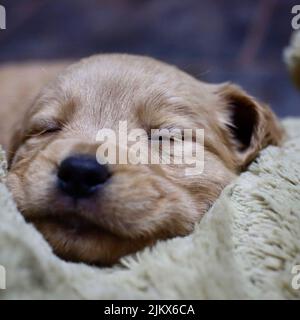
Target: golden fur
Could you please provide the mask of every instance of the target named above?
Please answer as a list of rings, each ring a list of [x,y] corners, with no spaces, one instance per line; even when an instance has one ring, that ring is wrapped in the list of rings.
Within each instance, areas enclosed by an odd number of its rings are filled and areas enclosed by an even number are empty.
[[[269,144],[279,144],[283,134],[275,116],[267,106],[256,101],[237,86],[227,83],[218,85],[201,82],[174,67],[147,57],[114,54],[110,55],[97,55],[83,60],[69,67],[40,91],[28,108],[26,95],[29,99],[64,66],[56,65],[6,68],[0,72],[1,86],[0,90],[1,108],[1,142],[7,145],[10,162],[10,168],[7,183],[21,211],[27,220],[34,223],[50,243],[57,254],[68,260],[83,261],[94,264],[107,265],[114,263],[122,256],[153,244],[158,240],[188,234],[215,200],[225,186],[255,158],[260,150]],[[98,130],[103,127],[115,129],[120,120],[128,120],[128,130],[135,128],[145,129],[179,127],[194,129],[201,128],[205,130],[205,165],[202,175],[185,176],[185,165],[109,165],[112,176],[107,184],[97,196],[75,202],[58,191],[55,182],[58,165],[67,157],[75,153],[95,154],[98,145],[95,139]],[[28,109],[18,124],[13,126],[11,119],[21,115],[24,110]],[[9,134],[13,136],[8,144]]]

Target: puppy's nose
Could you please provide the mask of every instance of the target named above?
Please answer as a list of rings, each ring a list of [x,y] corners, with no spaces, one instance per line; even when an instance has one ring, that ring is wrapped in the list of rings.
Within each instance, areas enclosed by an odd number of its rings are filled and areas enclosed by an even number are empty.
[[[61,164],[59,168],[57,176],[58,176],[59,188],[64,192],[70,196],[74,198],[83,198],[93,194],[97,189],[101,185],[108,179],[110,175],[108,170],[106,166],[102,165],[97,162],[96,158],[88,155],[77,155],[66,158]]]

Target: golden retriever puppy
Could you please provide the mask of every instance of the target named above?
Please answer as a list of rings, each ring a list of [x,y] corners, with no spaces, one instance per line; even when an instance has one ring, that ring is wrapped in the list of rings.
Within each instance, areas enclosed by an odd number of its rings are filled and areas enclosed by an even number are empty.
[[[270,144],[279,145],[283,134],[275,116],[268,107],[251,97],[237,86],[230,84],[209,84],[199,81],[174,67],[147,57],[115,54],[93,56],[68,67],[40,91],[18,126],[12,127],[13,135],[8,149],[9,161],[9,171],[7,182],[17,204],[27,221],[32,222],[50,243],[55,253],[67,260],[84,262],[100,265],[110,265],[118,261],[120,257],[152,245],[158,240],[189,234],[221,192],[258,154],[260,150]],[[154,140],[162,144],[163,137],[150,134],[154,130],[179,128],[179,132],[189,129],[204,129],[204,140],[199,141],[192,136],[193,151],[200,143],[203,150],[204,166],[200,173],[186,174],[187,164],[163,163],[101,163],[97,153],[102,144],[97,137],[103,127],[118,133],[120,122],[126,121],[128,130],[143,129],[149,136],[140,142],[148,145]],[[184,135],[175,138],[184,143]],[[120,136],[115,143],[116,151],[119,146]]]

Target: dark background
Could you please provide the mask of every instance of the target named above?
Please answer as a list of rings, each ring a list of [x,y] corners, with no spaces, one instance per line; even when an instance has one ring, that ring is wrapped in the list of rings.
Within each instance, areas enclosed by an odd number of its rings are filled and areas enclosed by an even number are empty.
[[[7,16],[7,30],[0,30],[0,63],[33,60],[45,60],[67,58],[77,58],[103,52],[123,52],[149,55],[174,64],[203,80],[211,82],[233,81],[238,83],[252,94],[270,104],[279,116],[300,115],[299,101],[300,95],[292,85],[282,58],[283,48],[288,45],[291,33],[291,7],[300,1],[280,0],[137,0],[8,0],[0,0],[0,4],[6,6]]]

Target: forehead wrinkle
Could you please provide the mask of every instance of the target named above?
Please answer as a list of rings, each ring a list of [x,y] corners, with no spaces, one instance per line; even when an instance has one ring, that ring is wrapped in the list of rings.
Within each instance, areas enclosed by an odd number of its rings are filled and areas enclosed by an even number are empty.
[[[135,95],[134,94],[136,85],[134,85],[134,80],[129,81],[127,77],[123,78],[113,75],[103,78],[104,77],[97,79],[100,80],[95,83],[96,78],[92,77],[86,80],[84,87],[78,92],[74,92],[78,97],[80,101],[78,111],[84,119],[88,117],[88,120],[97,124],[103,124],[104,120],[107,120],[104,122],[114,122],[117,120],[126,120],[129,114],[128,110],[130,106],[134,104]]]
[[[145,104],[140,104],[138,111],[138,115],[139,121],[149,128],[154,128],[165,127],[176,128],[174,127],[190,129],[191,128],[202,128],[200,116],[199,111],[197,112],[193,106],[189,105],[189,102],[183,98],[175,95],[171,95],[164,90],[162,91],[156,92],[156,94],[147,98]]]

